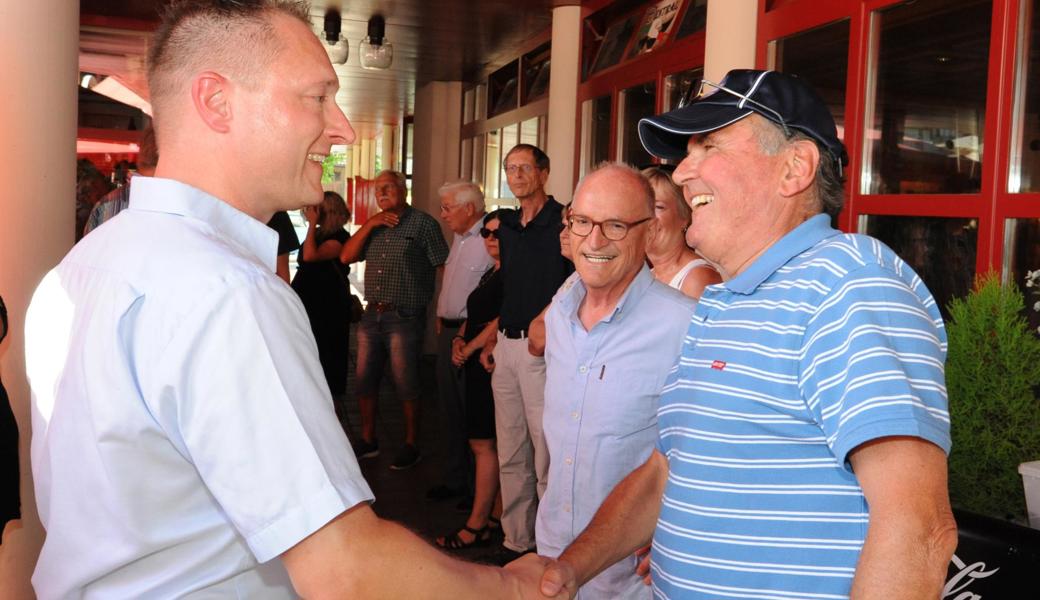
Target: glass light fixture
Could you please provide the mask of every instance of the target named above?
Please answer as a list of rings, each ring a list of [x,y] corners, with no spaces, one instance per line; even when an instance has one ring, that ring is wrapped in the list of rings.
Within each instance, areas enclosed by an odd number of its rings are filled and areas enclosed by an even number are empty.
[[[335,64],[346,64],[349,54],[349,45],[347,39],[340,34],[341,30],[341,19],[340,12],[334,8],[327,9],[324,19],[324,38],[326,42],[325,49],[329,56],[331,62]]]
[[[382,15],[373,15],[368,22],[368,36],[359,44],[359,51],[361,66],[366,69],[373,70],[387,69],[392,64],[393,52],[392,44],[385,40],[385,23]]]

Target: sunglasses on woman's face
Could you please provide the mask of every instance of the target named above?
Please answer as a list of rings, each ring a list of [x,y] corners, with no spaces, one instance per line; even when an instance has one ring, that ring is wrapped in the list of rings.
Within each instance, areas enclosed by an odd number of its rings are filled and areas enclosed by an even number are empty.
[[[492,237],[497,240],[499,238],[497,230],[489,229],[483,226],[480,230],[480,234],[483,238],[487,238]]]

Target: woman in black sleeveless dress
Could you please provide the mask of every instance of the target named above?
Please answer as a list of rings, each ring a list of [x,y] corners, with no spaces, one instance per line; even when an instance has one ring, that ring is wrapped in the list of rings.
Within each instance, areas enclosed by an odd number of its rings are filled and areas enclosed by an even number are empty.
[[[347,277],[350,268],[341,263],[338,257],[343,245],[350,237],[344,226],[351,217],[343,198],[335,192],[325,192],[323,202],[318,206],[304,208],[304,214],[308,222],[308,232],[299,253],[298,268],[291,284],[304,304],[318,348],[319,357],[330,391],[334,397],[345,393],[348,363],[350,311],[350,294]]]
[[[463,527],[450,535],[437,538],[437,544],[448,549],[459,549],[486,544],[490,538],[488,523],[497,521],[491,513],[501,511],[499,498],[498,462],[495,440],[494,406],[490,373],[480,364],[479,355],[487,338],[495,329],[502,301],[503,290],[500,274],[500,259],[497,232],[499,225],[498,210],[485,216],[481,234],[489,254],[495,261],[493,268],[486,272],[467,300],[467,319],[453,342],[453,363],[464,371],[467,437],[475,458],[475,485],[473,505],[469,517]]]

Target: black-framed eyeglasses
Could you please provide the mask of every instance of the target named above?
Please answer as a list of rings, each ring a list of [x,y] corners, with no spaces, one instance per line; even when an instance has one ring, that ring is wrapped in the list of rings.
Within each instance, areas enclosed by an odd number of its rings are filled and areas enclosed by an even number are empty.
[[[604,237],[611,241],[620,241],[624,239],[632,228],[651,220],[652,216],[631,222],[612,219],[601,221],[596,221],[583,215],[572,214],[568,219],[568,227],[573,234],[582,237],[589,236],[595,226],[599,226]]]
[[[486,227],[482,227],[479,232],[481,236],[486,239],[489,238],[499,239],[499,235],[497,230],[493,230]]]
[[[775,122],[779,124],[788,138],[792,135],[782,115],[775,110],[753,99],[746,95],[731,89],[723,85],[715,83],[706,79],[702,79],[699,85],[695,87],[691,85],[686,94],[680,101],[676,109],[683,108],[694,100],[704,95],[704,87],[708,86],[715,89],[729,94],[741,99],[742,103],[737,107],[742,108],[744,103],[752,104],[757,108],[768,113],[775,118]],[[697,93],[692,95],[693,89],[697,89]]]

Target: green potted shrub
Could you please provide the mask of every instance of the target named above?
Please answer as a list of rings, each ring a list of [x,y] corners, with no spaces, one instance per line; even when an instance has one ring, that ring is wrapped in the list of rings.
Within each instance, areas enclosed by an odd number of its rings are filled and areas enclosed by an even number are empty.
[[[1026,503],[1018,467],[1022,463],[1040,459],[1040,402],[1036,394],[1040,379],[1040,340],[1023,317],[1025,302],[1023,294],[1013,282],[1002,284],[994,273],[978,277],[973,290],[966,298],[954,300],[949,306],[950,320],[947,324],[949,344],[946,368],[953,446],[949,461],[951,502],[956,507],[1026,525]]]

